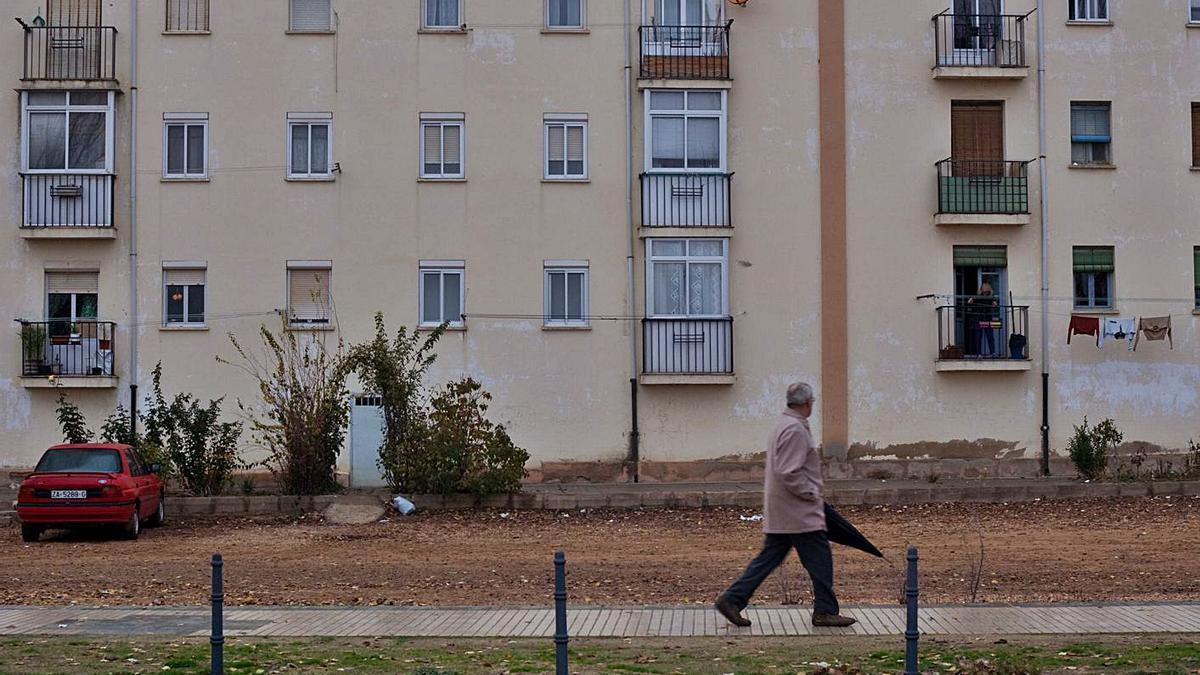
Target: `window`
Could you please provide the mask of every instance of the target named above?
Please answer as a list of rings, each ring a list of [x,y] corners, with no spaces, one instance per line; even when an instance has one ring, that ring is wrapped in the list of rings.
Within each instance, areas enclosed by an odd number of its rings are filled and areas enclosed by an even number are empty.
[[[588,265],[586,261],[544,261],[544,302],[545,309],[544,324],[548,326],[586,326],[588,322]]]
[[[1111,247],[1076,246],[1073,250],[1073,264],[1076,308],[1085,309],[1102,309],[1111,308],[1113,303],[1114,251]]]
[[[1109,21],[1108,6],[1108,0],[1068,0],[1069,6],[1069,20],[1074,21]]]
[[[460,327],[464,325],[464,261],[422,261],[420,269],[420,324],[424,326],[436,326],[446,322],[451,326]]]
[[[49,323],[49,333],[51,337],[63,336],[81,332],[76,323],[82,321],[96,321],[98,317],[98,271],[47,271],[45,275],[46,297],[46,318]]]
[[[1200,309],[1200,245],[1193,248],[1194,268],[1194,284],[1195,306],[1196,308]]]
[[[208,113],[165,113],[164,117],[163,174],[165,178],[207,178],[207,139]]]
[[[420,126],[421,130],[421,177],[434,179],[461,178],[465,177],[464,162],[464,116],[460,114],[422,114]]]
[[[720,24],[724,17],[723,3],[717,2],[706,2],[702,0],[654,0],[654,21],[656,25],[669,26],[710,26]]]
[[[329,32],[333,30],[333,20],[332,0],[289,0],[289,32]]]
[[[429,29],[461,29],[464,23],[462,19],[462,0],[422,0],[424,6],[423,17],[423,27]]]
[[[22,169],[27,171],[45,173],[110,173],[112,169],[113,103],[112,93],[101,91],[29,91],[23,93]]]
[[[209,18],[210,4],[209,0],[166,0],[166,21],[165,32],[171,33],[176,32],[190,33],[201,32],[206,32],[210,30]]]
[[[647,272],[648,314],[653,317],[676,316],[701,317],[720,317],[728,315],[727,239],[647,239]]]
[[[703,171],[721,170],[725,167],[726,141],[725,93],[721,91],[649,91],[646,100],[647,129],[645,154],[648,170],[670,170]]]
[[[288,177],[301,179],[310,178],[331,178],[332,113],[288,113]]]
[[[1200,23],[1200,0],[1190,0],[1189,13],[1189,23]]]
[[[1086,103],[1072,102],[1071,108],[1072,165],[1111,165],[1111,104],[1107,102],[1098,102]]]
[[[288,261],[288,323],[293,326],[326,326],[330,324],[332,315],[331,280],[331,261]]]
[[[164,326],[203,326],[205,322],[205,289],[206,271],[205,267],[194,263],[164,263],[163,275],[164,295]]]
[[[587,179],[587,115],[572,116],[562,115],[547,115],[544,120],[545,179]]]
[[[585,14],[584,7],[585,0],[546,0],[546,26],[551,29],[584,29],[584,18]]]
[[[1195,168],[1200,168],[1200,103],[1193,102],[1191,105],[1191,128],[1192,150],[1192,158],[1191,165]]]

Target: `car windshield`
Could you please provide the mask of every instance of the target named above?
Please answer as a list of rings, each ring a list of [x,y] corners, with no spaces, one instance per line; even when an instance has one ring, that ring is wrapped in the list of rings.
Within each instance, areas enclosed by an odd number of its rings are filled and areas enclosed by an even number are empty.
[[[35,473],[58,473],[74,472],[117,473],[121,472],[121,462],[117,450],[97,448],[60,448],[47,450],[37,465]]]

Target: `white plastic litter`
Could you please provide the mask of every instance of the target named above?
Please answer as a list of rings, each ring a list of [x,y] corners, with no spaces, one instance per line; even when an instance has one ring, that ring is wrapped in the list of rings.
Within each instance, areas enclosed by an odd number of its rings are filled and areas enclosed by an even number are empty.
[[[760,513],[752,516],[740,516],[740,520],[744,522],[758,522],[762,521],[763,517]]]
[[[408,515],[415,511],[416,509],[415,505],[410,501],[399,495],[396,495],[391,501],[392,506],[403,515]]]

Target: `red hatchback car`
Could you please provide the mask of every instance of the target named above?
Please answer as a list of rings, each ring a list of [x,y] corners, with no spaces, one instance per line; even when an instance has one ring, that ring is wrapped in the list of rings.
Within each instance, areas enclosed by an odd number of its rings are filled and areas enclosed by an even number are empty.
[[[98,525],[120,525],[125,539],[136,539],[144,522],[153,527],[165,522],[164,487],[157,474],[159,466],[146,464],[134,448],[121,444],[65,444],[51,447],[43,455],[33,472],[21,482],[16,509],[22,525],[22,539],[27,542],[36,542],[44,530],[50,528],[71,528]]]

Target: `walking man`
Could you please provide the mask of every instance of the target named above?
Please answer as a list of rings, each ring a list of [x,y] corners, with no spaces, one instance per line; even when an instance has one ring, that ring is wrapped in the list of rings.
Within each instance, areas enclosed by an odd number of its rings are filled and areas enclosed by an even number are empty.
[[[810,433],[808,419],[811,415],[815,398],[811,385],[796,382],[788,387],[786,396],[787,408],[781,415],[768,444],[765,470],[763,527],[765,538],[762,550],[737,581],[716,600],[715,607],[731,624],[744,627],[752,624],[741,613],[758,587],[786,558],[794,547],[813,583],[814,607],[812,622],[814,626],[846,627],[856,623],[855,619],[839,615],[839,605],[833,589],[833,560],[826,532],[821,458]]]

